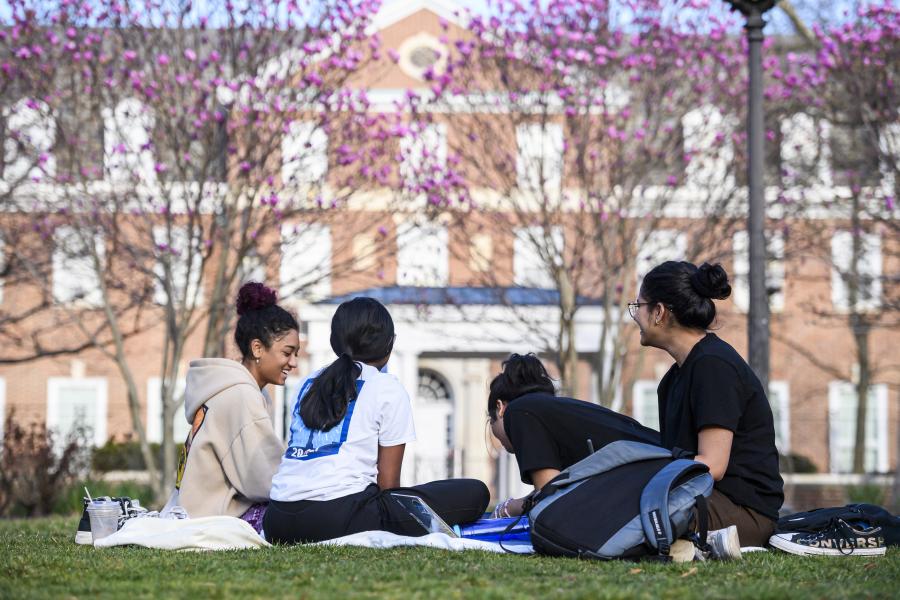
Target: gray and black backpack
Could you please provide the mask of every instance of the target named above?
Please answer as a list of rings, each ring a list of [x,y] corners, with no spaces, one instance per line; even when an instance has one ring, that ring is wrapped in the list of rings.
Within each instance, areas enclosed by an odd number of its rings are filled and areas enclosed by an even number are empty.
[[[547,555],[601,559],[630,558],[654,558],[668,561],[670,548],[675,539],[688,536],[694,507],[698,508],[699,540],[706,540],[706,498],[711,494],[714,483],[706,465],[696,461],[677,457],[683,452],[632,441],[615,441],[563,471],[540,490],[526,506],[531,524],[531,541],[536,552]]]

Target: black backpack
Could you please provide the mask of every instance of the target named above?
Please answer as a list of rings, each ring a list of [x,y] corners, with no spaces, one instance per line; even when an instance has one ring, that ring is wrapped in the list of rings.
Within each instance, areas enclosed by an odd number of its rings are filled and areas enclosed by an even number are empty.
[[[775,533],[818,532],[829,528],[836,519],[840,519],[850,523],[862,523],[869,527],[881,527],[884,535],[885,545],[890,546],[900,546],[900,517],[896,517],[882,507],[870,504],[850,504],[839,507],[821,508],[789,515],[780,518],[777,522]]]
[[[706,465],[689,459],[676,458],[670,450],[640,442],[615,441],[563,471],[543,487],[526,505],[531,523],[531,540],[535,551],[540,554],[601,559],[650,557],[668,561],[670,548],[674,540],[687,535],[694,508],[699,507],[700,539],[706,540],[706,498],[711,494],[714,483]]]

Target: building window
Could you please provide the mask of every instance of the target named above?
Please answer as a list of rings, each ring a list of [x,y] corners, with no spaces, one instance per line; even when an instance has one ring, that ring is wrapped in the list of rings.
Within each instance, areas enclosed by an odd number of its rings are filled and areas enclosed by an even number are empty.
[[[844,312],[864,312],[878,309],[881,305],[882,285],[882,263],[881,240],[879,234],[860,233],[860,252],[855,278],[851,271],[853,252],[853,234],[848,231],[838,231],[833,236],[831,242],[831,285],[833,306],[836,310]],[[850,294],[851,286],[856,288],[856,304],[851,308]]]
[[[289,130],[282,140],[282,183],[286,186],[322,182],[328,170],[328,137],[324,130],[315,122],[307,121],[292,121],[289,126]]]
[[[313,300],[326,298],[331,295],[332,245],[331,232],[328,226],[316,224],[301,223],[296,225],[288,224],[283,225],[281,231],[281,261],[279,269],[280,285],[280,298],[289,299],[297,296]]]
[[[660,431],[660,422],[658,408],[658,398],[657,391],[659,382],[652,380],[639,380],[634,383],[632,391],[632,411],[633,417],[643,425],[657,431]]]
[[[200,249],[199,230],[191,235],[187,227],[174,227],[168,228],[160,226],[153,228],[153,236],[156,247],[157,259],[154,269],[155,278],[154,301],[160,305],[166,305],[168,301],[168,294],[170,290],[174,295],[173,305],[197,306],[202,303],[201,284],[203,256]]]
[[[513,262],[514,274],[514,284],[518,286],[545,289],[557,289],[556,278],[553,271],[564,264],[564,256],[565,244],[563,231],[558,225],[548,229],[538,226],[519,228],[515,230]]]
[[[56,134],[56,123],[46,103],[30,99],[23,99],[10,108],[3,109],[3,140],[4,158],[2,166],[4,180],[9,183],[42,178],[45,174],[51,177],[56,174],[56,159],[52,152]]]
[[[79,428],[83,428],[88,440],[92,441],[95,446],[103,446],[107,440],[107,401],[108,395],[107,380],[103,378],[76,378],[50,377],[48,381],[47,427],[57,433],[61,442],[73,435]]]
[[[374,271],[378,263],[378,245],[376,235],[368,233],[364,233],[354,236],[352,244],[353,258],[353,269],[360,272],[370,272]]]
[[[687,240],[684,233],[669,229],[660,229],[645,233],[636,237],[637,250],[636,271],[638,282],[638,290],[645,274],[660,263],[667,261],[678,261],[686,259]]]
[[[734,119],[723,115],[715,106],[704,106],[686,113],[682,119],[685,151],[691,158],[685,170],[687,184],[694,187],[721,186],[729,176],[729,170],[734,158],[734,151],[729,141],[731,132],[737,128]]]
[[[419,183],[429,179],[442,178],[446,168],[447,158],[447,126],[442,123],[414,123],[410,125],[410,132],[400,140],[401,161],[400,170],[403,180],[408,187],[414,187]]]
[[[57,155],[57,170],[60,182],[89,181],[104,179],[104,120],[102,114],[89,105],[67,102],[60,105],[57,117],[57,139],[56,143]]]
[[[830,469],[832,473],[850,473],[853,469],[853,453],[855,444],[857,405],[857,395],[855,387],[852,383],[844,381],[834,381],[829,384],[829,393]],[[888,390],[886,384],[874,384],[869,387],[866,414],[864,468],[866,472],[888,472]]]
[[[516,168],[518,189],[522,191],[537,194],[558,192],[562,185],[564,146],[563,128],[560,124],[546,123],[519,124],[516,129],[517,151]]]
[[[818,121],[804,113],[797,113],[782,121],[780,126],[781,138],[781,154],[783,174],[783,181],[787,187],[807,185],[814,181],[824,185],[831,185],[830,163],[828,157],[830,151],[827,144],[830,128],[826,121]]]
[[[447,285],[449,274],[448,232],[446,227],[435,223],[426,223],[418,224],[408,221],[398,226],[397,241],[398,248],[397,261],[397,286],[442,287]]]
[[[880,181],[880,162],[878,154],[878,140],[870,139],[873,135],[863,126],[836,124],[832,123],[830,130],[830,140],[832,171],[834,182],[839,185],[878,185]]]
[[[475,273],[486,273],[491,270],[493,263],[493,239],[491,235],[486,233],[479,233],[471,236],[470,240],[468,265],[469,269]]]
[[[162,418],[163,414],[162,397],[162,380],[158,377],[150,377],[147,382],[147,417],[146,434],[149,442],[156,443],[162,443]],[[187,422],[184,407],[185,379],[181,377],[176,384],[175,395],[178,402],[172,418],[173,426],[173,439],[176,445],[184,442],[191,427]]]
[[[105,260],[105,241],[103,236],[71,227],[60,227],[54,231],[54,246],[52,258],[52,291],[55,302],[63,304],[78,301],[91,306],[99,306],[102,302],[102,294],[100,288],[100,278],[95,263],[95,258],[102,265]]]
[[[775,440],[776,446],[779,452],[784,455],[788,454],[790,450],[790,405],[789,382],[785,381],[769,381],[769,387],[768,398],[773,415],[774,426],[775,430]]]
[[[785,280],[784,247],[784,238],[781,232],[769,232],[766,237],[768,263],[766,267],[766,287],[769,300],[769,304],[771,312],[780,312],[784,310],[785,300],[784,292]],[[733,241],[733,256],[734,264],[732,280],[733,296],[735,307],[742,312],[747,312],[749,308],[749,240],[747,231],[739,231],[734,234]]]
[[[150,134],[154,127],[155,119],[152,111],[135,98],[121,100],[115,107],[103,109],[104,129],[104,162],[111,180],[118,183],[147,182],[155,180],[154,158],[150,148]]]
[[[266,273],[266,266],[263,259],[255,250],[250,250],[241,260],[240,269],[238,275],[238,279],[241,283],[254,282],[264,282],[267,280]]]

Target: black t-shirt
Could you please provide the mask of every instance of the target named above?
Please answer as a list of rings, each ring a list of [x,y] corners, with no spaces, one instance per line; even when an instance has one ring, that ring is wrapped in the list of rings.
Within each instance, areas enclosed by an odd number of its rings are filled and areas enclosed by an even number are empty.
[[[730,345],[710,333],[694,346],[681,367],[673,365],[661,381],[658,392],[662,445],[667,448],[677,447],[696,455],[698,451],[698,432],[705,427],[720,427],[732,431],[734,435],[728,466],[723,478],[714,486],[737,504],[748,507],[769,518],[776,519],[784,498],[771,408],[760,382],[749,366]]]
[[[531,472],[545,468],[562,470],[587,457],[589,453],[588,438],[596,451],[615,440],[632,440],[656,445],[660,443],[659,433],[642,425],[633,419],[606,408],[584,401],[537,392],[519,397],[510,403],[503,416],[505,431],[514,449],[523,483],[532,483]]]

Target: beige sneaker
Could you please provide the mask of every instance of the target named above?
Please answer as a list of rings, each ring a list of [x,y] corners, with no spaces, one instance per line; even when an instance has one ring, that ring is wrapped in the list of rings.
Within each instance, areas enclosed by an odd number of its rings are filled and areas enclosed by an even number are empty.
[[[678,539],[673,542],[669,554],[673,562],[679,563],[695,561],[695,546],[690,540],[684,539]]]

